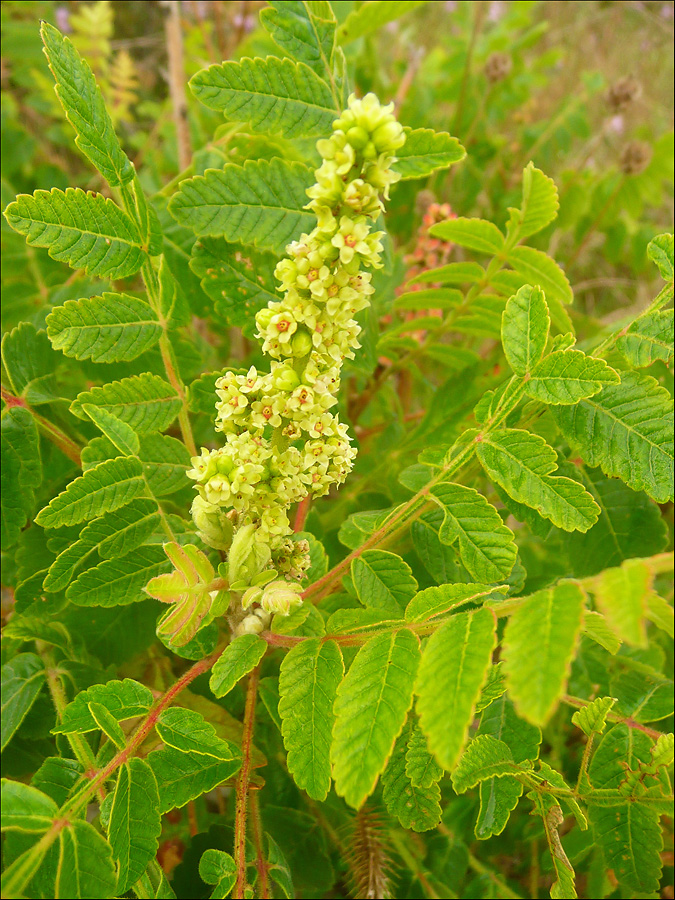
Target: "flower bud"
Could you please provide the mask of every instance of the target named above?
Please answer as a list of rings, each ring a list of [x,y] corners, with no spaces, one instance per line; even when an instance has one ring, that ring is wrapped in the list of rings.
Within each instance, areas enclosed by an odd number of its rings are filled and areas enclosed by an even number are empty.
[[[247,634],[260,634],[266,627],[264,622],[259,617],[254,614],[251,614],[244,619],[236,628],[234,634],[235,637]]]
[[[273,582],[265,588],[262,598],[260,602],[262,608],[271,614],[289,615],[292,610],[302,605],[302,601],[299,595],[302,589],[299,585],[290,583],[283,580],[278,580]]]
[[[385,124],[380,125],[372,135],[372,141],[377,151],[381,153],[387,151],[391,151],[396,149],[404,143],[405,139],[402,126],[396,121],[391,121]]]
[[[296,332],[291,341],[291,345],[292,355],[297,358],[301,358],[308,355],[311,351],[313,347],[312,337],[304,330]]]
[[[275,312],[267,307],[265,307],[257,312],[255,317],[257,326],[261,332],[264,332],[268,327],[275,313]]]
[[[216,506],[210,504],[198,494],[192,502],[191,513],[200,537],[207,545],[216,549],[227,550],[232,540],[232,523],[225,513]]]
[[[234,584],[241,581],[250,582],[251,578],[266,568],[271,556],[269,546],[260,540],[256,539],[255,528],[253,524],[248,524],[240,528],[235,535],[228,555],[229,565],[229,583]]]
[[[276,390],[292,392],[299,384],[300,380],[297,373],[288,365],[281,365],[274,370],[272,378]]]
[[[350,144],[356,149],[363,149],[367,144],[369,139],[368,132],[363,128],[359,126],[354,126],[347,131],[347,138]]]

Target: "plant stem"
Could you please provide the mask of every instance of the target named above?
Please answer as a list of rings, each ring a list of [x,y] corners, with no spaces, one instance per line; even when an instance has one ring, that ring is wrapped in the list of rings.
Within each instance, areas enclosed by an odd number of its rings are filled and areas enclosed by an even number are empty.
[[[260,900],[269,900],[270,896],[270,892],[268,874],[268,864],[265,858],[263,842],[263,834],[258,795],[257,790],[249,790],[249,800],[251,824],[251,828],[256,851],[256,868],[258,872],[259,880],[259,894]]]
[[[34,411],[25,400],[12,394],[3,386],[1,390],[2,399],[9,408],[16,407],[24,408],[31,413],[40,432],[49,440],[68,458],[81,468],[80,447],[56,425]]]
[[[242,742],[242,764],[236,783],[236,792],[234,854],[234,859],[237,873],[233,897],[238,899],[245,897],[246,881],[246,831],[251,763],[251,748],[255,722],[255,711],[259,674],[259,665],[248,675],[248,681],[244,716]]]
[[[168,14],[165,21],[166,42],[169,65],[169,86],[172,105],[174,122],[176,130],[179,166],[182,171],[189,165],[192,154],[188,122],[188,113],[185,89],[185,75],[183,53],[182,30],[178,0],[163,0],[163,6],[168,7]]]
[[[483,2],[476,2],[474,5],[474,12],[471,36],[470,38],[458,101],[453,122],[452,134],[456,134],[460,126],[463,113],[474,50],[478,35],[482,22],[485,10]]]

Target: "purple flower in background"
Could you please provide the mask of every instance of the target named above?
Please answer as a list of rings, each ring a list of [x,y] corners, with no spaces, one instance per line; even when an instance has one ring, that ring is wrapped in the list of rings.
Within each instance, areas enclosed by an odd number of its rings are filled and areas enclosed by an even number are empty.
[[[70,33],[72,30],[69,19],[69,11],[67,7],[63,6],[60,6],[55,8],[55,15],[56,25],[59,30],[64,33]]]
[[[505,3],[501,0],[493,0],[490,5],[487,16],[488,21],[493,22],[497,22],[503,15],[505,11]]]
[[[445,10],[451,13],[455,12],[457,8],[457,0],[445,0],[444,5]]]
[[[609,121],[609,130],[617,134],[623,133],[625,126],[624,117],[621,115],[614,115]]]

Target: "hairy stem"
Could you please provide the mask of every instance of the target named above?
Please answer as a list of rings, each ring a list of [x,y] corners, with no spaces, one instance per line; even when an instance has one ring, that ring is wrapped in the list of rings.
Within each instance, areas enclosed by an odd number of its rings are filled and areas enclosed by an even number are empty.
[[[249,802],[251,825],[253,840],[256,850],[256,868],[258,873],[259,883],[258,889],[260,900],[269,900],[270,896],[270,891],[268,873],[268,865],[264,854],[262,823],[261,819],[258,794],[256,790],[251,790],[249,793]]]
[[[40,432],[49,440],[68,458],[81,468],[80,447],[56,425],[34,411],[25,400],[12,394],[3,386],[1,390],[3,400],[9,408],[14,407],[20,407],[29,411],[33,417]]]
[[[242,744],[242,765],[237,779],[236,788],[234,855],[237,875],[233,894],[233,898],[241,898],[245,897],[246,881],[246,831],[251,764],[251,750],[255,721],[255,711],[259,674],[259,665],[248,675],[248,680],[243,727]]]

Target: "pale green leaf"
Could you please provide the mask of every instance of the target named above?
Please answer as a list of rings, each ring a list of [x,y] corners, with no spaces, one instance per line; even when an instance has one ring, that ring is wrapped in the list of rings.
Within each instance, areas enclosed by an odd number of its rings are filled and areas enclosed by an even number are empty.
[[[457,139],[446,132],[436,132],[432,129],[423,128],[413,129],[405,128],[406,141],[404,145],[396,151],[397,160],[393,166],[393,170],[401,175],[401,180],[427,177],[437,170],[445,169],[465,158],[466,152]]]
[[[391,616],[400,617],[404,606],[416,592],[418,586],[410,568],[400,557],[391,552],[378,550],[366,550],[352,561],[351,571],[357,595],[363,606],[380,611]]]
[[[64,192],[54,187],[51,191],[39,190],[32,194],[21,194],[6,209],[4,214],[10,226],[25,237],[31,246],[48,248],[50,256],[55,260],[65,262],[75,269],[83,269],[87,274],[116,279],[128,277],[138,271],[147,257],[146,250],[134,221],[111,200],[101,195],[83,191],[78,188],[68,188]]]
[[[159,376],[147,373],[108,383],[100,387],[95,387],[79,394],[69,408],[72,413],[82,419],[88,418],[83,409],[84,404],[94,405],[105,409],[129,425],[140,434],[156,431],[164,431],[178,415],[181,407],[181,400],[172,386]]]
[[[665,632],[672,638],[675,636],[674,611],[670,603],[652,590],[647,596],[646,605],[646,617],[660,629]]]
[[[34,418],[27,409],[16,406],[4,408],[1,419],[2,461],[2,548],[7,551],[17,540],[29,517],[33,513],[35,502],[35,490],[42,482],[42,466],[37,427]]]
[[[504,352],[511,368],[517,375],[526,375],[538,363],[544,352],[548,338],[550,323],[547,304],[542,289],[525,284],[508,301],[502,317],[501,333]]]
[[[266,643],[256,635],[250,634],[245,634],[234,638],[221,655],[212,668],[209,686],[214,695],[218,698],[222,697],[229,693],[243,677],[255,668],[265,654],[267,647]]]
[[[344,45],[377,29],[383,25],[396,19],[426,2],[426,0],[386,0],[366,0],[358,8],[353,10],[339,27],[337,33],[338,44]]]
[[[607,716],[616,702],[616,699],[611,697],[600,697],[589,704],[584,706],[572,715],[572,723],[582,730],[589,737],[594,733],[601,733],[605,730]]]
[[[432,586],[421,591],[412,598],[405,610],[405,618],[407,622],[423,622],[445,614],[469,602],[476,602],[485,597],[497,593],[506,593],[507,587],[496,587],[470,583],[459,584],[442,584],[438,586]]]
[[[108,834],[114,858],[119,866],[117,892],[123,893],[142,876],[148,864],[156,855],[161,827],[157,781],[148,764],[139,758],[132,758],[121,767],[114,794],[108,826]]]
[[[234,860],[231,855],[223,851],[210,848],[202,854],[199,864],[199,874],[201,879],[208,884],[217,886],[210,898],[224,898],[228,896],[235,884],[237,871]]]
[[[152,859],[149,863],[145,871],[137,883],[131,887],[137,897],[148,898],[148,900],[176,900],[176,895],[167,879],[166,875],[156,859]]]
[[[148,599],[142,588],[151,580],[171,568],[160,545],[140,546],[123,557],[107,559],[81,573],[67,588],[66,597],[75,605],[85,607],[107,607],[132,604]]]
[[[89,541],[103,559],[111,559],[124,556],[141,545],[147,537],[155,531],[160,521],[156,503],[148,499],[141,498],[118,510],[110,512],[88,524],[81,533],[80,540],[87,544]]]
[[[521,240],[540,231],[556,218],[559,207],[558,191],[554,181],[530,162],[523,171],[522,196],[518,237]]]
[[[75,141],[78,147],[100,172],[112,187],[127,184],[134,179],[134,167],[120,145],[100,90],[90,67],[73,46],[69,38],[64,36],[54,27],[43,21],[41,25],[41,34],[50,68],[56,81],[56,93],[67,117],[77,134]]]
[[[484,254],[494,255],[504,251],[504,237],[500,230],[491,221],[475,218],[458,217],[430,227],[429,232],[432,236]]]
[[[573,297],[572,290],[566,276],[561,268],[551,257],[539,250],[524,246],[518,246],[509,251],[508,261],[515,271],[524,277],[530,284],[541,287],[549,300],[554,299],[566,304],[572,303]]]
[[[502,833],[508,822],[511,812],[516,808],[524,789],[521,781],[507,774],[500,777],[491,777],[481,781],[479,786],[480,804],[479,811],[474,830],[475,837],[480,840],[485,840]]]
[[[525,384],[526,393],[531,397],[549,405],[574,404],[583,399],[593,396],[607,386],[619,384],[621,380],[617,372],[610,368],[604,360],[591,357],[578,350],[568,349],[552,352],[534,367],[531,373],[531,377]]]
[[[242,166],[230,164],[219,170],[211,169],[204,175],[183,181],[178,192],[173,196],[168,208],[179,223],[194,230],[200,236],[224,236],[227,240],[256,246],[281,255],[289,241],[314,228],[315,216],[304,208],[307,202],[306,190],[314,180],[311,170],[300,162],[287,162],[276,158],[271,160],[248,161]]]
[[[58,807],[52,798],[35,787],[3,778],[1,787],[2,805],[2,830],[38,834],[49,830],[58,815]]]
[[[223,112],[229,120],[251,124],[253,130],[267,133],[281,133],[287,138],[329,135],[333,121],[337,116],[335,101],[327,84],[307,65],[287,59],[280,59],[270,56],[265,59],[244,57],[237,62],[229,61],[200,70],[190,81],[191,90],[198,99],[208,107]]]
[[[673,280],[674,270],[674,237],[672,233],[664,233],[655,237],[649,244],[647,250],[648,256],[657,267],[664,280]]]
[[[374,789],[377,779],[393,749],[394,742],[401,730],[412,701],[412,690],[420,655],[418,638],[406,628],[398,632],[379,635],[371,639],[360,648],[346,676],[338,689],[334,708],[335,720],[331,753],[336,792],[352,807],[359,808]]]
[[[73,481],[38,514],[35,521],[44,528],[61,527],[65,525],[73,525],[123,506],[138,497],[145,489],[140,462],[133,458],[118,457],[104,462]]]
[[[595,839],[602,849],[606,867],[612,870],[619,884],[627,891],[642,894],[651,894],[659,890],[662,862],[660,856],[663,844],[658,811],[626,799],[626,805],[608,807],[590,805],[589,813]],[[589,769],[589,777],[594,789],[617,790],[626,779],[626,766],[633,770],[638,769],[641,763],[650,763],[652,742],[644,733],[619,723],[606,733],[593,755]],[[654,786],[655,779],[646,778],[645,786]]]
[[[54,307],[46,321],[48,335],[53,347],[68,357],[91,360],[98,363],[122,362],[132,360],[148,350],[158,341],[162,333],[162,328],[149,304],[145,301],[127,294],[105,292],[101,295],[75,300],[69,300],[62,306]]]
[[[146,760],[155,775],[159,789],[159,810],[163,813],[175,808],[180,808],[192,800],[211,790],[234,776],[240,768],[241,758],[237,756],[224,760],[203,754],[182,752],[172,747],[165,747],[149,754]]]
[[[131,427],[106,409],[89,404],[85,404],[81,407],[105,436],[110,440],[117,450],[125,456],[137,456],[141,447],[138,436]]]
[[[114,897],[116,878],[110,845],[88,822],[76,819],[60,833],[58,840],[58,862],[53,875],[55,883],[53,897],[57,900],[69,900],[79,898]]]
[[[652,576],[649,566],[645,561],[638,559],[630,559],[623,562],[621,566],[604,570],[594,580],[591,586],[597,607],[604,616],[611,629],[621,640],[636,646],[646,647],[647,641],[645,622],[647,611],[647,601],[651,592]]]
[[[339,609],[330,616],[326,625],[327,634],[361,634],[374,633],[384,629],[388,629],[392,626],[405,624],[401,613],[393,618],[380,610],[355,608],[357,609],[346,608],[348,609]]]
[[[414,787],[427,788],[442,778],[443,771],[428,748],[427,737],[416,723],[409,736],[406,754],[405,768],[406,774]]]
[[[461,794],[487,779],[498,778],[508,775],[516,774],[523,768],[514,762],[510,748],[503,742],[489,735],[480,735],[472,740],[462,755],[456,768],[452,775],[453,786],[456,793]]]
[[[540,436],[521,430],[505,429],[490,433],[477,446],[477,455],[489,477],[500,486],[515,500],[537,510],[543,517],[551,520],[554,525],[567,531],[587,531],[598,519],[599,509],[592,497],[578,481],[566,477],[550,474],[557,469],[557,460],[555,452]]]
[[[657,360],[669,361],[673,355],[673,343],[675,339],[674,322],[674,314],[673,309],[667,310],[656,310],[640,317],[633,322],[626,333],[620,336],[617,341],[617,348],[630,364],[638,368],[643,368],[649,366]]]
[[[600,646],[601,646],[611,654],[616,655],[622,643],[601,613],[587,609],[584,614],[583,633]]]
[[[287,765],[297,785],[316,800],[325,800],[331,784],[330,751],[331,735],[335,719],[333,708],[337,690],[343,676],[344,668],[339,646],[332,640],[324,642],[317,637],[302,642],[288,652],[282,661],[279,680],[279,712],[282,722],[282,733],[287,755]]]
[[[437,268],[427,269],[412,278],[407,284],[431,283],[440,285],[447,284],[458,284],[475,283],[481,281],[485,278],[485,269],[473,261],[451,263]]]
[[[40,657],[33,653],[20,653],[2,666],[2,703],[1,746],[3,750],[21,724],[37,698],[46,680],[44,665]]]
[[[238,750],[229,743],[218,737],[213,726],[205,720],[201,714],[193,710],[177,707],[173,707],[162,712],[156,726],[157,734],[166,745],[185,753],[204,755],[219,760],[232,760],[238,754]]]
[[[121,681],[111,681],[105,684],[98,684],[80,692],[64,711],[60,724],[53,729],[53,733],[85,733],[99,729],[98,725],[88,706],[89,702],[95,702],[106,708],[118,722],[144,715],[150,708],[154,701],[152,693],[147,687],[131,679],[125,679]]]
[[[399,295],[394,302],[394,308],[401,310],[425,310],[450,309],[456,307],[463,299],[463,294],[459,290],[444,288],[435,288],[427,290],[412,291]],[[415,325],[419,328],[419,318],[411,319],[409,325],[411,331]]]
[[[156,498],[171,494],[191,484],[186,473],[191,466],[190,455],[183,442],[169,435],[155,434],[141,435],[139,454],[148,488]]]
[[[415,687],[418,699],[416,705],[421,727],[427,737],[429,747],[438,761],[445,769],[452,770],[465,743],[481,688],[485,680],[495,642],[496,619],[490,611],[483,609],[455,615],[431,636],[424,650]]]
[[[673,412],[671,395],[649,375],[633,372],[624,372],[620,385],[609,386],[593,397],[583,400],[574,406],[553,407],[551,411],[564,437],[577,448],[585,462],[592,467],[600,466],[605,474],[619,477],[634,490],[643,490],[658,502],[666,502],[673,497]]]
[[[554,587],[540,591],[525,599],[509,618],[503,640],[503,656],[509,691],[519,714],[534,725],[544,726],[552,714],[565,688],[582,626],[585,601],[585,595],[579,586],[570,582],[563,582]]]
[[[98,727],[118,749],[123,749],[126,743],[126,739],[123,730],[113,715],[104,706],[91,700],[87,705],[91,714],[95,721]]]
[[[411,730],[408,724],[396,741],[391,757],[382,776],[383,800],[390,814],[396,817],[403,828],[418,832],[424,832],[436,827],[441,820],[440,789],[435,780],[424,787],[413,783],[407,771],[406,758],[406,749]]]
[[[476,704],[476,713],[480,713],[487,708],[496,700],[502,696],[506,691],[506,680],[502,661],[488,667],[486,680],[481,690],[480,696]]]
[[[453,549],[440,541],[438,530],[444,519],[444,514],[442,510],[437,508],[423,515],[411,525],[411,535],[414,548],[426,570],[437,583],[442,584],[456,581],[456,557]]]
[[[439,532],[439,539],[448,545],[458,538],[461,558],[470,575],[479,582],[488,583],[499,581],[509,576],[516,559],[517,551],[512,532],[503,523],[495,508],[474,489],[454,484],[444,483],[431,488],[430,494],[438,502],[445,512],[445,518]]]
[[[260,21],[270,34],[273,40],[295,60],[303,62],[326,81],[332,79],[336,24],[335,16],[329,2],[313,3],[304,0],[271,0],[269,7],[261,10]]]

